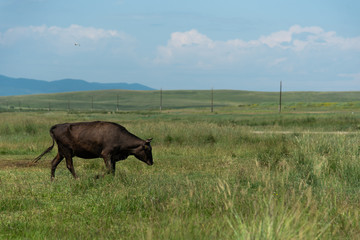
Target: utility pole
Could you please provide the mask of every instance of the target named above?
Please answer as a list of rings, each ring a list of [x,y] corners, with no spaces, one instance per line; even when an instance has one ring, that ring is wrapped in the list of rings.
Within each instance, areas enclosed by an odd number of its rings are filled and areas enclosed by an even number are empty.
[[[211,112],[213,112],[213,87],[211,90]]]
[[[279,104],[279,113],[281,113],[282,107],[282,81],[280,81],[280,89]]]
[[[119,109],[119,95],[117,95],[117,105],[116,110],[118,113]]]

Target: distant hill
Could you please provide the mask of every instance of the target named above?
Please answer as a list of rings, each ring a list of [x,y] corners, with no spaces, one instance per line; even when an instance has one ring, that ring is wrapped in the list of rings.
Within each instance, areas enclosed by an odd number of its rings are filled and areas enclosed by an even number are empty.
[[[133,90],[155,90],[147,86],[135,83],[131,84],[127,83],[93,83],[82,80],[74,79],[65,79],[54,81],[49,82],[49,81],[21,78],[13,78],[2,75],[0,75],[0,96],[27,95],[33,94],[52,93],[58,93],[80,91],[108,90],[112,89]]]

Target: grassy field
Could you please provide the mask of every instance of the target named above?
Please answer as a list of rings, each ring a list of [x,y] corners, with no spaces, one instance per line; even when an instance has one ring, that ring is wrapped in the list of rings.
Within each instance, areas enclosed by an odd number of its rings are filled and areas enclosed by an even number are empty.
[[[148,111],[159,110],[160,106],[160,91],[136,91],[114,90],[108,90],[104,91],[93,91],[50,94],[15,96],[0,97],[0,111],[26,111],[33,110],[37,111],[41,110],[45,111],[52,110],[107,112],[111,111]],[[283,111],[310,111],[319,110],[324,111],[335,110],[360,109],[360,92],[284,92],[282,98]],[[226,107],[245,112],[252,111],[265,111],[274,112],[278,111],[279,99],[279,92],[261,92],[230,90],[213,90],[213,102],[215,109]],[[205,109],[209,110],[211,105],[211,91],[199,90],[198,90],[162,91],[162,106],[163,110],[176,109]]]
[[[161,113],[157,111],[108,113],[52,112],[24,112],[0,113],[0,239],[360,239],[360,146],[360,113],[343,105],[340,112],[326,112],[327,106],[317,106],[316,113],[288,113],[280,114],[270,113],[265,109],[261,112],[243,112],[225,107],[215,113],[195,110],[171,110]],[[58,166],[55,182],[50,182],[50,162],[55,154],[55,150],[36,165],[28,164],[51,144],[48,128],[57,122],[104,120],[120,123],[130,131],[143,139],[153,137],[154,165],[150,167],[132,157],[124,161],[118,162],[116,175],[95,180],[93,176],[105,171],[102,159],[87,160],[76,158],[73,163],[80,179],[74,180],[63,162]]]

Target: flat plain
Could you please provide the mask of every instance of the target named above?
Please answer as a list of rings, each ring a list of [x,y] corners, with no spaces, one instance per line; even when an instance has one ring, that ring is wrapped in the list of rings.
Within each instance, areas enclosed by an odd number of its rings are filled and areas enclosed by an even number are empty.
[[[290,106],[280,115],[276,110],[276,105],[258,103],[255,108],[252,104],[217,107],[213,113],[195,108],[156,110],[119,112],[41,111],[16,111],[0,113],[0,239],[213,239],[360,239],[360,146],[360,114],[355,104],[348,102],[333,104],[318,101],[317,105],[302,104],[302,111],[295,110]],[[73,163],[80,179],[74,180],[62,161],[58,168],[55,181],[50,182],[50,162],[56,153],[56,148],[37,164],[32,164],[32,160],[52,144],[48,129],[57,123],[95,120],[113,121],[125,126],[128,130],[143,139],[153,137],[154,166],[148,166],[133,157],[117,163],[116,175],[97,179],[93,176],[105,171],[102,159],[87,160],[75,158]]]

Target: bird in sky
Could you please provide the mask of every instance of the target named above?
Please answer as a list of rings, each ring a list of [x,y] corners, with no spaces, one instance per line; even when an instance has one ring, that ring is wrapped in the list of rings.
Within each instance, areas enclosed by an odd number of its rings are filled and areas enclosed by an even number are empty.
[[[80,48],[80,44],[76,42],[74,44],[75,46],[79,46]]]

